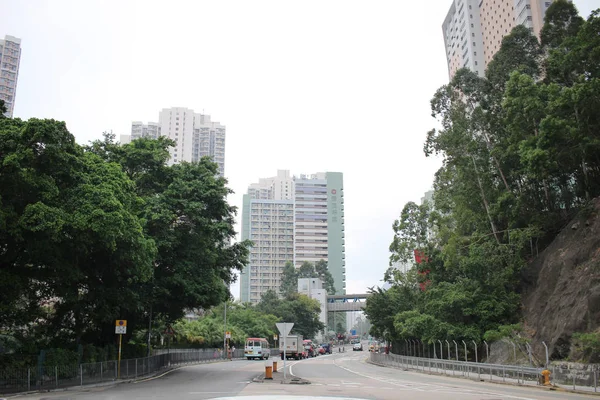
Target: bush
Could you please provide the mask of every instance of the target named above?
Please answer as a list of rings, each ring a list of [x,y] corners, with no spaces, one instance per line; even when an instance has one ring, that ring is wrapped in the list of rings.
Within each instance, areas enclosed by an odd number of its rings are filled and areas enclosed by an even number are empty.
[[[600,362],[600,332],[596,331],[597,332],[583,333],[574,333],[572,337],[573,339],[573,344],[575,352],[580,354],[580,356],[584,362],[595,363]]]

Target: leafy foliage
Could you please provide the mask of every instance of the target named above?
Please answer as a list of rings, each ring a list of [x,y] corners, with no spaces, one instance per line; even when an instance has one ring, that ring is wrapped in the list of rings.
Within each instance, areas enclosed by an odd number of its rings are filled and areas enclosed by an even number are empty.
[[[141,139],[123,146],[118,145],[110,134],[86,147],[79,146],[62,121],[32,119],[25,121],[4,118],[0,122],[0,289],[4,293],[0,302],[0,333],[9,332],[19,340],[21,350],[30,351],[49,346],[73,347],[77,344],[110,345],[114,339],[114,319],[127,319],[130,331],[145,328],[144,318],[151,316],[165,322],[179,319],[187,308],[210,308],[230,297],[226,285],[234,281],[234,272],[247,264],[247,243],[229,244],[236,234],[233,228],[236,210],[225,201],[230,192],[223,178],[218,177],[216,165],[206,158],[197,163],[167,166],[169,139]]]
[[[431,102],[432,115],[437,118],[440,128],[429,131],[424,147],[425,155],[441,155],[444,163],[435,176],[434,204],[407,203],[393,225],[390,264],[384,279],[393,285],[389,290],[373,289],[365,310],[372,323],[371,333],[389,340],[418,339],[431,342],[439,339],[490,340],[517,335],[520,330],[519,320],[521,272],[527,264],[589,200],[600,195],[600,117],[597,111],[600,105],[600,17],[600,10],[595,11],[586,21],[579,17],[573,3],[560,0],[552,3],[547,13],[541,43],[524,27],[518,26],[503,39],[502,46],[488,66],[485,78],[465,69],[457,72],[450,83],[438,89]],[[395,268],[398,262],[413,265],[407,274]]]
[[[318,319],[321,311],[320,304],[317,300],[313,299],[301,294],[293,293],[281,299],[280,299],[275,291],[267,291],[262,297],[260,302],[256,306],[258,310],[266,314],[270,314],[274,315],[278,318],[278,322],[290,322],[295,323],[292,332],[302,335],[306,338],[313,338],[317,333],[325,328],[324,324]]]
[[[319,278],[323,283],[324,287],[330,295],[335,294],[334,279],[329,271],[325,260],[321,260],[313,264],[309,262],[304,262],[297,270],[290,261],[286,263],[283,271],[280,292],[282,295],[287,296],[297,293],[298,278]]]

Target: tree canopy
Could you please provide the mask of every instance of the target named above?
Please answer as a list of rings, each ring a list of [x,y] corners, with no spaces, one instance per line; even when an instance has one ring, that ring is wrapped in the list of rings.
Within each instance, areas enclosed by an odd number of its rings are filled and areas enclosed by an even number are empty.
[[[390,290],[372,289],[373,295],[367,300],[366,313],[373,325],[371,333],[393,340],[413,338],[431,342],[442,339],[482,340],[486,332],[511,332],[519,322],[521,273],[528,263],[589,200],[600,195],[600,83],[600,10],[594,11],[587,20],[580,19],[573,4],[564,0],[557,0],[548,8],[540,42],[524,27],[518,26],[503,39],[502,46],[488,66],[485,78],[465,69],[459,70],[450,83],[439,88],[431,101],[432,114],[440,126],[427,134],[423,150],[427,156],[438,154],[444,162],[435,175],[433,203],[405,205],[398,220],[393,225],[390,266],[384,278],[393,285]],[[398,262],[410,263],[413,268],[406,273],[395,268]]]
[[[247,261],[247,242],[229,244],[235,236],[234,223],[236,209],[227,203],[226,196],[231,193],[225,179],[218,177],[217,166],[206,157],[197,163],[183,163],[167,167],[169,139],[140,139],[121,146],[110,135],[87,146],[79,146],[62,121],[32,119],[25,121],[3,118],[0,122],[0,289],[4,293],[0,302],[0,331],[14,333],[24,340],[38,341],[42,347],[58,343],[63,347],[80,343],[106,344],[114,341],[114,320],[127,318],[130,331],[144,328],[151,313],[165,321],[173,321],[183,316],[185,309],[211,307],[229,298],[227,286]]]

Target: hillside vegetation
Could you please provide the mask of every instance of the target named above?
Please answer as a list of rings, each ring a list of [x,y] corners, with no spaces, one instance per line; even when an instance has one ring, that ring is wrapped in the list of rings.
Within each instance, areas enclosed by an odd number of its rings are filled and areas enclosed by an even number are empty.
[[[458,71],[449,84],[438,89],[431,101],[432,114],[441,126],[428,132],[424,146],[425,155],[440,154],[444,163],[435,175],[433,204],[405,204],[398,220],[393,223],[394,236],[391,245],[390,268],[384,278],[393,285],[389,290],[373,289],[374,295],[368,300],[366,311],[373,324],[372,333],[400,343],[405,339],[418,339],[430,343],[438,340],[493,341],[505,336],[529,340],[522,310],[523,273],[576,214],[600,194],[600,32],[600,10],[594,11],[586,21],[580,17],[572,2],[558,0],[548,8],[540,42],[526,27],[518,26],[503,40],[501,48],[489,64],[484,78],[466,69]],[[397,268],[398,262],[415,266],[405,274]],[[554,357],[565,356],[559,351]]]

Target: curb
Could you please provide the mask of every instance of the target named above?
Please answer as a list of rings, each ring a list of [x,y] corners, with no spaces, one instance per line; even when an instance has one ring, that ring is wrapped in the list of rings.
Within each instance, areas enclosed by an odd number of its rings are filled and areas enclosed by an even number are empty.
[[[251,381],[254,383],[269,383],[290,384],[311,384],[311,382],[305,379],[296,377],[283,379],[282,374],[280,376],[278,372],[273,374],[274,379],[266,379],[264,373],[262,373]],[[281,380],[274,378],[281,378]]]

